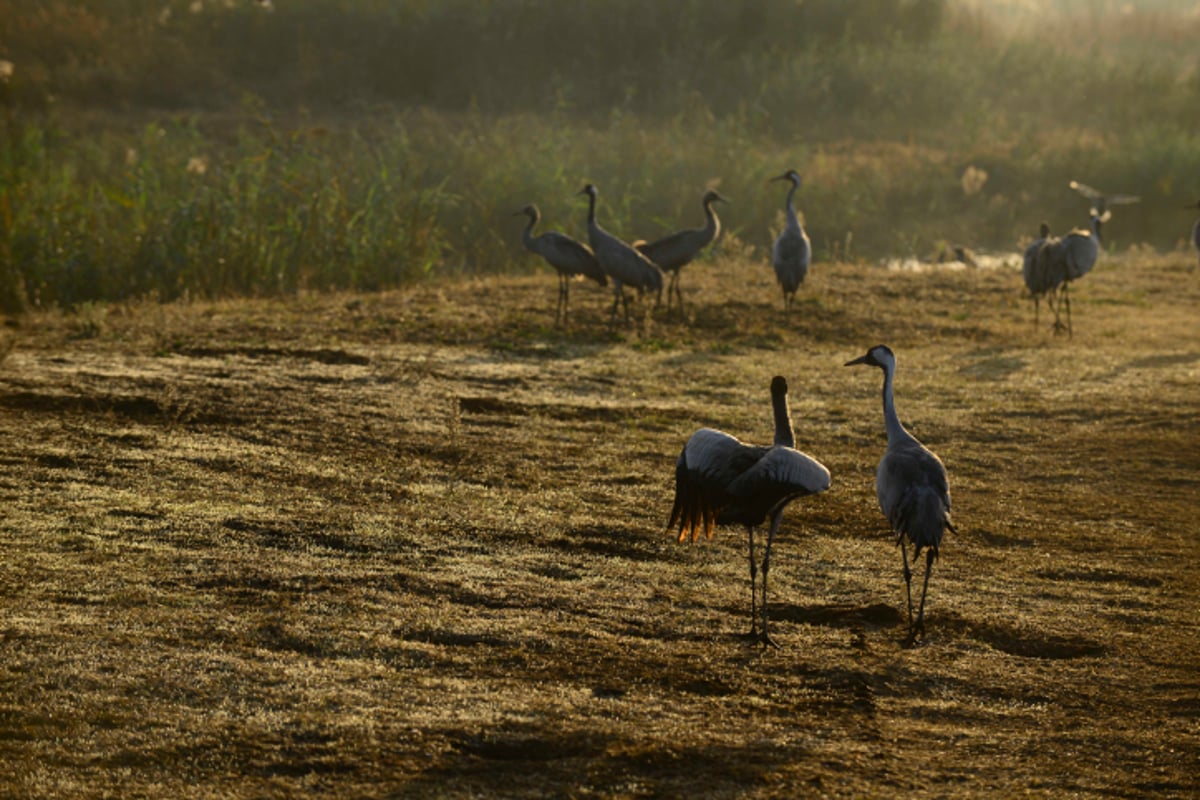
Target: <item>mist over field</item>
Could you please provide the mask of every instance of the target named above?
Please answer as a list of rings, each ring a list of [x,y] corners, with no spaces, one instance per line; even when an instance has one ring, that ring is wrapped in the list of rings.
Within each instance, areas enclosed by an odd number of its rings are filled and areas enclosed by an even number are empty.
[[[332,2],[1,2],[0,7],[0,56],[12,69],[0,85],[5,141],[0,223],[0,299],[8,309],[140,296],[271,294],[307,287],[380,288],[436,274],[479,274],[528,269],[510,214],[531,201],[540,204],[548,225],[578,231],[583,211],[576,193],[587,180],[600,186],[604,224],[626,238],[652,238],[699,216],[698,197],[711,184],[736,201],[724,215],[729,249],[763,254],[779,222],[780,200],[763,182],[793,166],[806,177],[800,202],[818,259],[850,260],[926,256],[945,242],[1013,254],[1044,219],[1059,233],[1086,222],[1087,205],[1066,188],[1071,179],[1142,198],[1106,227],[1106,248],[1172,251],[1185,243],[1190,219],[1180,207],[1200,197],[1199,16],[1189,3],[959,3],[936,0],[690,2]]]

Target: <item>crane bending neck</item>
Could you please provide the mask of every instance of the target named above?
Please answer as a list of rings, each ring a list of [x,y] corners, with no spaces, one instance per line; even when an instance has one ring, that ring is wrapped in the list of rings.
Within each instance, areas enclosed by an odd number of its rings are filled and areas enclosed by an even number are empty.
[[[532,235],[532,231],[539,219],[539,217],[535,215],[530,215],[528,223],[523,232],[522,239],[527,248],[531,247],[533,239]]]

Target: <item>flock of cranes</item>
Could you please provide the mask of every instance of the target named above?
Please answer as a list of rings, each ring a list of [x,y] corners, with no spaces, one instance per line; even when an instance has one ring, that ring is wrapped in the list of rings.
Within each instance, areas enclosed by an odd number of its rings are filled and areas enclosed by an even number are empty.
[[[648,290],[655,293],[656,305],[661,303],[664,273],[670,273],[667,289],[667,311],[677,299],[680,313],[684,313],[682,292],[680,288],[680,271],[716,240],[721,231],[721,223],[713,205],[728,200],[715,190],[708,190],[701,199],[706,221],[704,227],[682,230],[651,242],[641,241],[627,243],[603,229],[596,220],[597,187],[589,183],[578,193],[589,197],[587,221],[588,243],[583,244],[560,232],[548,232],[535,237],[531,233],[541,217],[536,205],[528,205],[513,216],[526,215],[530,220],[521,237],[525,248],[540,256],[555,269],[559,277],[559,298],[556,310],[556,324],[567,322],[569,281],[578,276],[590,278],[605,286],[610,279],[613,285],[614,300],[610,316],[610,325],[615,321],[618,308],[623,308],[625,320],[629,321],[629,298],[623,290],[627,287],[636,290],[640,299]],[[786,225],[774,244],[773,261],[776,275],[783,292],[785,310],[790,308],[795,296],[807,273],[811,255],[810,242],[798,220],[793,201],[794,195],[801,184],[801,177],[794,169],[772,180],[787,180],[793,183],[786,200]]]
[[[714,525],[742,525],[747,531],[751,593],[749,638],[765,645],[776,645],[769,632],[767,592],[771,550],[786,507],[794,501],[830,489],[830,471],[816,459],[797,449],[787,398],[787,380],[777,375],[770,385],[775,435],[771,445],[751,445],[715,428],[703,427],[688,439],[676,461],[674,498],[667,525],[683,541],[712,536]],[[877,345],[844,366],[869,365],[883,370],[882,404],[887,446],[875,474],[878,505],[896,535],[902,558],[908,616],[907,646],[925,635],[924,615],[930,575],[946,530],[954,531],[946,469],[938,456],[919,442],[900,422],[893,395],[897,358],[889,346]],[[683,313],[680,270],[716,240],[722,228],[713,204],[729,201],[713,189],[701,198],[706,223],[700,228],[683,230],[652,242],[627,243],[604,230],[596,220],[597,187],[589,183],[579,193],[588,196],[588,245],[556,232],[531,235],[540,218],[536,205],[518,211],[529,218],[522,242],[558,270],[560,285],[556,321],[566,322],[568,307],[568,281],[582,275],[605,287],[611,280],[615,294],[609,322],[614,323],[619,306],[629,320],[628,286],[641,296],[652,291],[661,302],[664,272],[669,272],[668,312],[675,301]],[[1139,202],[1136,196],[1106,194],[1073,180],[1069,186],[1090,201],[1089,225],[1056,238],[1044,222],[1039,235],[1024,251],[1023,278],[1034,303],[1036,326],[1042,297],[1055,316],[1054,331],[1072,333],[1069,286],[1092,270],[1100,252],[1101,226],[1111,218],[1110,206]],[[770,180],[790,182],[785,201],[785,224],[772,247],[772,261],[787,313],[811,265],[811,245],[795,210],[794,199],[803,179],[794,169]],[[925,567],[920,598],[914,615],[909,547],[914,563],[925,551]],[[755,528],[768,523],[760,561],[755,548]],[[1192,242],[1200,253],[1200,218],[1193,227]]]
[[[531,236],[540,216],[537,207],[531,204],[515,214],[530,218],[522,237],[526,249],[539,255],[559,273],[559,293],[555,324],[567,322],[569,281],[579,275],[605,286],[612,280],[614,295],[610,324],[615,322],[618,307],[623,307],[626,323],[629,319],[629,299],[624,290],[627,286],[642,296],[649,290],[655,292],[656,306],[661,303],[664,273],[670,273],[667,289],[667,312],[675,305],[684,314],[684,304],[679,272],[718,239],[722,226],[713,204],[730,202],[717,191],[709,189],[701,198],[705,221],[704,227],[682,230],[651,242],[637,240],[630,245],[601,228],[596,221],[597,187],[588,183],[579,194],[588,195],[588,245],[554,231]],[[1071,335],[1070,284],[1093,270],[1101,248],[1101,226],[1111,218],[1111,206],[1139,202],[1139,197],[1120,194],[1108,195],[1076,180],[1068,186],[1091,202],[1088,227],[1073,229],[1061,237],[1051,236],[1049,226],[1042,222],[1039,237],[1026,247],[1023,256],[1023,279],[1034,304],[1036,326],[1040,325],[1040,303],[1043,297],[1054,316],[1053,332]],[[789,312],[810,268],[812,248],[795,209],[794,199],[803,179],[794,168],[770,180],[790,182],[784,205],[785,225],[773,243],[771,260],[782,293],[785,312]],[[1192,229],[1191,241],[1200,254],[1200,218]],[[973,264],[965,250],[956,249],[957,259]],[[1200,201],[1186,208],[1200,208]]]

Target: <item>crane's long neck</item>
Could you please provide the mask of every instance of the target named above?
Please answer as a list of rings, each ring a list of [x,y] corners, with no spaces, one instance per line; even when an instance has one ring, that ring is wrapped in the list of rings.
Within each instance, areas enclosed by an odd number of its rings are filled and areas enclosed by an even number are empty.
[[[532,231],[540,218],[536,215],[531,214],[529,217],[529,221],[523,232],[522,237],[523,244],[529,249],[533,249],[533,242]]]
[[[789,447],[795,447],[795,440],[787,400],[786,393],[782,392],[773,393],[772,399],[775,428],[774,444]]]
[[[706,232],[711,240],[715,240],[720,231],[720,222],[713,208],[713,204],[715,201],[710,199],[704,203],[704,210],[706,217]]]
[[[1091,237],[1095,242],[1099,243],[1101,238],[1100,234],[1101,224],[1101,219],[1095,214],[1091,215],[1090,224]]]
[[[882,393],[883,401],[883,409],[886,431],[889,444],[910,436],[899,420],[895,407],[893,395],[893,389],[895,365],[891,364],[884,368],[884,380]]]
[[[593,191],[588,193],[589,199],[589,208],[587,220],[589,226],[596,226],[596,217],[595,213],[596,209],[596,195]]]
[[[786,201],[786,213],[788,226],[793,228],[800,229],[800,224],[794,206],[794,196],[800,185],[793,180],[792,187],[788,193]]]

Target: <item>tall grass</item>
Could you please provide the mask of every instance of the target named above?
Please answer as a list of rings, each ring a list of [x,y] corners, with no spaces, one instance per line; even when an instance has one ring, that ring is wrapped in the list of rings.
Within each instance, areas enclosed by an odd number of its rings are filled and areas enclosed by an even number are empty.
[[[1178,207],[1200,195],[1200,77],[1185,32],[1200,33],[1196,19],[1158,12],[1125,18],[1123,28],[1095,18],[1082,44],[1076,16],[1021,34],[1007,33],[982,15],[930,0],[888,0],[651,4],[512,0],[494,3],[295,0],[268,12],[251,2],[166,3],[110,0],[38,3],[0,0],[0,57],[14,63],[12,78],[0,83],[0,303],[5,309],[141,296],[269,294],[313,288],[393,286],[436,272],[485,272],[530,268],[511,212],[532,201],[541,205],[547,226],[580,233],[584,205],[576,193],[586,180],[600,185],[602,225],[629,239],[700,223],[699,197],[715,184],[734,201],[723,213],[730,247],[751,254],[766,247],[780,222],[781,192],[765,180],[793,166],[807,177],[799,197],[819,258],[865,258],[926,253],[940,239],[1011,250],[1045,218],[1057,232],[1085,221],[1086,205],[1065,187],[1070,178],[1146,198],[1140,206],[1123,207],[1108,230],[1114,243],[1176,247],[1191,221]],[[967,169],[987,178],[980,186],[963,186]]]

